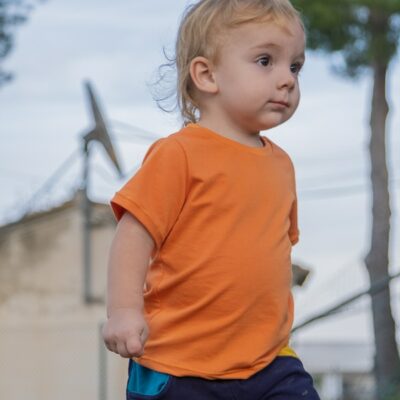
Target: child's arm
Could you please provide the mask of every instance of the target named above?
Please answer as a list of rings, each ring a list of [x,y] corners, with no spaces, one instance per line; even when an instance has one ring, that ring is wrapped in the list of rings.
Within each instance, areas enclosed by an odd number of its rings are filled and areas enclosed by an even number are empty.
[[[143,315],[143,288],[151,254],[154,247],[154,241],[142,224],[129,213],[125,212],[118,224],[115,236],[112,243],[110,251],[108,270],[107,305],[107,315],[108,319],[103,329],[103,338],[108,349],[124,357],[140,356],[143,352],[144,345],[148,335],[148,328]]]

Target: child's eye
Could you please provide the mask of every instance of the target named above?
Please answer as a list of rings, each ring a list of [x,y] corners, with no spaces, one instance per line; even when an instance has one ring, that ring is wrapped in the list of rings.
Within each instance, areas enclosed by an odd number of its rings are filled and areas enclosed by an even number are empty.
[[[270,56],[264,55],[266,56],[263,56],[259,58],[258,57],[257,63],[263,66],[268,66],[270,63]]]
[[[299,61],[298,63],[295,63],[290,66],[290,68],[291,72],[295,74],[299,74],[300,71],[302,67],[302,65]]]

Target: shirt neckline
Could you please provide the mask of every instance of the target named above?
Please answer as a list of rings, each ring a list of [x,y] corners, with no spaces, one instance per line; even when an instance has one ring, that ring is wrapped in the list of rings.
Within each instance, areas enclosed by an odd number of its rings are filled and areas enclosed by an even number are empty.
[[[217,140],[231,146],[244,151],[263,155],[272,153],[272,142],[265,136],[261,135],[259,136],[264,145],[265,146],[259,147],[255,147],[244,144],[237,141],[229,138],[218,133],[210,129],[195,123],[190,123],[185,126],[188,128],[193,128],[203,132]]]

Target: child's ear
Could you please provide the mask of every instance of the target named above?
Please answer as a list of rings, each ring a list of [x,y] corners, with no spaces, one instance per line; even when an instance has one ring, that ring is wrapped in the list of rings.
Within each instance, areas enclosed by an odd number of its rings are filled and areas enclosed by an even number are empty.
[[[197,89],[203,92],[210,93],[210,94],[218,92],[218,87],[215,79],[213,69],[213,65],[210,60],[202,56],[198,56],[193,59],[190,65],[190,72],[191,78]]]

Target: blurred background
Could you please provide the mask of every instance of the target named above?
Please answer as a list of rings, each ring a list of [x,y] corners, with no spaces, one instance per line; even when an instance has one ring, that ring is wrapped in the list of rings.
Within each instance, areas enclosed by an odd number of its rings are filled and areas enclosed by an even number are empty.
[[[106,351],[100,333],[105,317],[105,295],[107,255],[116,225],[108,203],[113,195],[136,171],[150,143],[181,128],[178,115],[160,112],[151,96],[151,88],[156,79],[158,66],[164,62],[163,48],[172,53],[178,22],[189,0],[154,0],[146,2],[119,0],[48,0],[44,1],[0,0],[0,398],[9,400],[32,399],[124,399],[128,361]],[[397,50],[400,25],[400,0],[331,1],[293,1],[303,12],[310,37],[306,64],[300,76],[302,102],[294,117],[282,126],[263,133],[287,151],[295,164],[298,194],[300,241],[293,249],[293,263],[305,269],[308,277],[295,285],[296,321],[291,343],[315,379],[323,400],[399,399],[400,364],[398,350],[400,248],[399,244],[400,128],[400,64]]]

